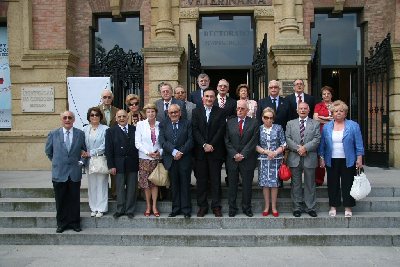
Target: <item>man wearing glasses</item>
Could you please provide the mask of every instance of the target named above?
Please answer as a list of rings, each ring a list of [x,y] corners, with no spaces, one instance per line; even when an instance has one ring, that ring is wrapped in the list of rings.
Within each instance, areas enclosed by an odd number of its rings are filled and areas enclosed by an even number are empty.
[[[298,79],[294,81],[293,85],[294,93],[286,97],[287,102],[288,100],[289,112],[289,120],[291,120],[295,119],[299,117],[297,111],[299,103],[304,102],[308,104],[310,111],[308,117],[312,118],[314,113],[315,100],[314,97],[308,94],[304,93],[304,81],[300,79]]]
[[[117,124],[116,121],[115,117],[118,110],[119,109],[114,106],[112,106],[113,98],[114,98],[113,94],[110,90],[106,89],[102,91],[101,98],[102,103],[98,106],[103,114],[103,118],[100,123],[108,126],[111,127]]]
[[[256,117],[260,126],[263,122],[262,121],[262,113],[265,108],[269,107],[275,110],[276,117],[274,123],[282,126],[283,130],[285,130],[288,119],[288,111],[289,106],[284,97],[280,96],[280,86],[279,82],[275,80],[271,80],[268,85],[268,93],[269,95],[265,98],[258,100],[258,107]]]
[[[180,106],[181,114],[182,118],[187,118],[187,114],[184,102],[180,100],[173,97],[173,90],[171,84],[163,82],[162,82],[159,87],[159,91],[161,95],[161,99],[157,100],[154,104],[155,104],[158,110],[156,120],[160,122],[161,122],[167,118],[168,118],[168,109],[171,104],[176,104]]]
[[[187,118],[191,123],[192,117],[192,112],[195,107],[196,109],[196,104],[193,103],[189,101],[187,101],[187,93],[185,89],[181,84],[174,88],[175,98],[184,102],[186,108],[187,114]]]
[[[54,130],[49,133],[45,148],[45,153],[52,163],[52,179],[55,196],[56,205],[57,233],[61,233],[66,229],[70,228],[77,232],[81,232],[80,221],[80,189],[82,174],[82,170],[79,162],[86,149],[84,132],[78,129],[73,127],[75,116],[73,112],[69,111],[65,111],[60,116],[62,127]]]
[[[112,102],[114,97],[112,92],[110,90],[106,89],[102,91],[101,98],[102,103],[98,106],[100,109],[102,113],[102,119],[100,123],[108,126],[111,127],[117,124],[116,119],[116,113],[118,112],[118,108],[114,106],[112,106]],[[116,186],[115,177],[114,175],[110,175],[111,183],[111,187],[109,197],[111,199],[116,199]]]

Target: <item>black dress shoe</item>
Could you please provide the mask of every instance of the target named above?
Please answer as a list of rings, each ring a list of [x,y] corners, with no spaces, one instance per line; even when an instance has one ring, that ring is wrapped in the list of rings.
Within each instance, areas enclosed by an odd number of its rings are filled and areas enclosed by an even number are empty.
[[[134,214],[132,213],[128,213],[127,216],[129,219],[133,219],[134,218]]]
[[[82,230],[80,226],[75,226],[71,228],[73,229],[72,230],[76,232],[81,232]]]
[[[177,217],[175,216],[180,215],[180,213],[178,212],[172,212],[167,216],[170,217]]]
[[[229,211],[228,215],[230,216],[228,217],[235,217],[236,216],[236,212],[232,211]]]
[[[317,217],[317,215],[316,211],[312,210],[308,211],[308,214],[312,217]]]
[[[217,207],[219,208],[215,208],[214,207],[213,212],[216,218],[217,217],[223,217],[222,214],[221,208]]]
[[[59,226],[61,227],[57,227],[56,232],[56,233],[60,233],[64,232],[65,228],[66,227]]]
[[[186,219],[190,219],[191,218],[191,214],[184,214],[184,218]]]
[[[114,219],[116,219],[124,215],[124,214],[119,212],[115,212],[113,215]]]
[[[297,210],[293,212],[293,216],[296,217],[301,217],[301,211]]]
[[[203,217],[208,213],[208,209],[206,208],[199,208],[198,212],[197,213],[197,217]]]
[[[248,211],[244,211],[244,214],[249,217],[253,217],[254,216],[251,210],[246,210]]]

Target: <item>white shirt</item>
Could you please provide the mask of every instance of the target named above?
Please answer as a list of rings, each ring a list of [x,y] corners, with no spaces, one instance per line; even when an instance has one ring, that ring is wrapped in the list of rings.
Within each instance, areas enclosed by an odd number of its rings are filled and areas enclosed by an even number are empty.
[[[344,130],[338,131],[333,130],[332,135],[332,141],[333,145],[332,150],[332,158],[345,158],[344,148],[342,140],[343,140],[343,136]]]
[[[298,120],[299,118],[299,126],[301,124],[301,120],[305,120],[304,121],[304,128],[306,128],[307,120],[308,117],[307,117],[303,119],[301,119],[299,116]]]
[[[226,105],[226,98],[228,97],[224,96],[225,97],[220,96],[219,93],[217,97],[218,101],[218,106],[222,105],[221,104],[221,100],[223,97],[224,100],[224,105]]]
[[[66,129],[63,127],[64,138],[64,142],[66,143],[67,133],[67,131],[69,131],[69,143],[72,144],[73,136],[73,128],[72,128],[68,130]]]
[[[207,121],[208,123],[209,119],[209,118],[212,108],[210,108],[206,106],[204,106],[205,108]]]
[[[129,133],[128,129],[128,125],[123,126],[119,125],[119,126],[123,132],[124,131],[125,133]],[[125,128],[126,130],[127,131],[124,130]]]
[[[299,96],[298,98],[299,94],[297,93],[295,93],[296,101],[297,106],[298,106]],[[304,97],[304,92],[300,94],[302,102],[305,102]]]

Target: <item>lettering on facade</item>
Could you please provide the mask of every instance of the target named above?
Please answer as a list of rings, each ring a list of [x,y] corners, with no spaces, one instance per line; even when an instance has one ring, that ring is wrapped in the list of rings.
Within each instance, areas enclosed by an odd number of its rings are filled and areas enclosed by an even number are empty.
[[[272,0],[181,0],[181,7],[190,7],[211,6],[252,6],[256,5],[258,6],[267,5],[271,5]]]
[[[247,31],[217,30],[211,30],[209,31],[204,31],[200,32],[203,38],[201,39],[204,46],[207,47],[217,47],[215,46],[222,47],[227,46],[242,47],[246,47],[248,42],[246,38],[253,34],[251,31]],[[237,38],[240,37],[241,39]]]
[[[293,80],[283,80],[282,83],[282,94],[285,96],[292,94],[294,92],[293,85]]]
[[[21,89],[21,100],[22,112],[54,112],[54,87],[32,87],[26,88],[26,87]]]

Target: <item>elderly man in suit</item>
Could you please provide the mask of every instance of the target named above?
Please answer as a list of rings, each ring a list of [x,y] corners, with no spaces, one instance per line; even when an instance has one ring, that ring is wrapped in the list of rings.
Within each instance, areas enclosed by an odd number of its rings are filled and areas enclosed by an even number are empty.
[[[111,90],[106,89],[102,91],[101,95],[101,99],[102,103],[97,107],[101,109],[102,117],[100,123],[109,127],[111,127],[117,124],[115,117],[118,110],[118,108],[112,105],[112,104],[114,97],[114,96]],[[116,199],[116,186],[115,177],[114,175],[110,175],[111,183],[111,188],[109,194],[109,198],[112,199]]]
[[[174,90],[174,94],[176,99],[183,101],[186,109],[187,115],[187,119],[188,119],[190,123],[192,119],[192,112],[195,107],[196,109],[196,104],[193,103],[189,101],[187,101],[187,93],[185,89],[182,85],[178,85]]]
[[[218,95],[216,96],[216,100],[213,105],[219,106],[222,110],[227,121],[228,118],[235,116],[236,112],[236,103],[237,101],[232,98],[228,96],[229,88],[229,84],[227,80],[223,79],[221,79],[218,83],[217,87]]]
[[[224,138],[226,121],[223,112],[218,106],[214,106],[215,96],[215,91],[209,88],[204,90],[203,101],[203,105],[197,107],[193,110],[192,119],[195,158],[196,162],[195,170],[195,174],[197,181],[197,201],[199,208],[197,215],[199,217],[204,217],[208,212],[209,205],[207,200],[208,182],[210,182],[212,199],[211,206],[213,212],[216,217],[222,217],[221,204],[219,191],[221,184],[221,170],[223,161],[225,158],[225,151]]]
[[[297,110],[298,110],[298,104],[302,102],[306,102],[308,104],[310,111],[308,116],[312,119],[314,112],[315,101],[314,97],[308,94],[304,93],[304,81],[300,79],[298,79],[293,82],[294,93],[287,96],[285,99],[288,103],[289,109],[289,120],[291,120],[295,119],[299,117]]]
[[[119,110],[116,115],[117,124],[106,131],[105,144],[105,152],[107,159],[107,164],[111,174],[116,176],[117,204],[117,210],[112,217],[117,218],[125,214],[131,219],[134,217],[134,213],[136,201],[136,187],[138,176],[138,151],[135,145],[135,126],[127,124],[127,112],[124,110]]]
[[[158,110],[156,120],[160,122],[161,122],[165,119],[168,118],[168,107],[172,104],[177,104],[180,106],[181,110],[182,117],[186,119],[187,118],[187,114],[184,102],[180,100],[173,97],[173,92],[171,84],[164,82],[160,84],[159,91],[161,95],[161,99],[157,100],[155,104]]]
[[[315,174],[315,169],[318,163],[317,156],[317,151],[320,140],[319,122],[316,121],[308,117],[310,109],[306,102],[301,102],[298,106],[298,112],[299,118],[291,120],[287,123],[286,136],[287,147],[290,151],[287,161],[288,166],[291,168],[292,176],[291,187],[291,196],[293,203],[293,215],[296,217],[300,217],[303,209],[302,205],[303,200],[305,204],[304,210],[312,217],[317,217],[316,208],[316,197]],[[304,172],[304,196],[303,198],[302,181],[302,175]]]
[[[203,105],[202,99],[204,90],[208,88],[210,84],[210,80],[209,76],[205,73],[202,73],[198,75],[197,81],[198,85],[198,89],[190,94],[189,101],[193,103],[197,106],[199,106]]]
[[[65,229],[70,228],[77,232],[81,232],[80,221],[80,189],[82,174],[82,168],[80,163],[82,154],[86,151],[85,138],[84,132],[72,126],[76,118],[73,112],[67,110],[61,114],[61,121],[62,127],[54,130],[49,133],[45,148],[45,153],[52,163],[52,179],[55,196],[56,205],[57,233],[62,233]]]
[[[253,217],[251,202],[252,192],[252,183],[257,162],[256,147],[259,135],[259,127],[256,119],[245,116],[249,110],[248,104],[246,100],[237,100],[237,117],[229,119],[226,126],[225,143],[227,153],[226,162],[226,166],[228,170],[229,187],[228,191],[229,211],[229,217],[235,217],[238,209],[236,203],[239,175],[240,174],[242,178],[242,210],[245,215],[249,217]]]
[[[262,113],[265,108],[269,107],[275,110],[275,118],[274,123],[282,126],[285,131],[286,127],[286,124],[288,120],[289,106],[284,97],[280,96],[280,86],[279,82],[275,80],[271,80],[268,85],[268,91],[269,95],[265,98],[258,100],[258,106],[257,113],[256,117],[258,120],[259,125],[263,124],[262,119]]]
[[[163,163],[169,174],[171,180],[172,200],[172,211],[169,215],[169,217],[175,217],[182,213],[185,218],[190,218],[192,209],[191,208],[190,185],[191,175],[191,150],[193,146],[192,133],[192,129],[191,124],[188,120],[181,118],[180,106],[176,104],[172,104],[168,109],[169,118],[160,123],[160,131],[159,142],[163,149]]]

